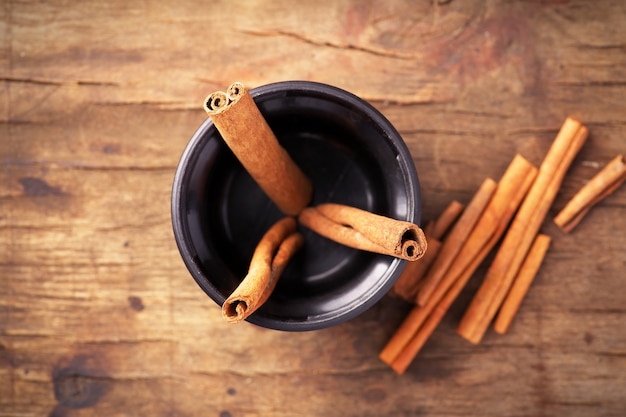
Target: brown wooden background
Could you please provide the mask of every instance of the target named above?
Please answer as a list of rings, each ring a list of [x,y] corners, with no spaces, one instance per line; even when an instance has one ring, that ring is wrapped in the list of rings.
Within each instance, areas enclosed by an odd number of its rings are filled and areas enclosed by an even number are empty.
[[[573,193],[615,155],[626,151],[626,3],[621,1],[211,1],[54,1],[6,0],[0,4],[0,416],[510,416],[626,416],[626,189],[622,189],[596,207],[571,235],[564,235],[549,221]],[[407,311],[407,306],[388,296],[362,316],[328,330],[293,334],[222,322],[219,308],[196,286],[179,257],[170,226],[169,197],[176,164],[188,140],[205,117],[200,104],[207,94],[238,79],[250,86],[291,79],[315,80],[339,86],[367,99],[392,121],[406,139],[417,166],[424,194],[424,220],[433,217],[453,198],[466,203],[486,175],[497,179],[517,151],[539,165],[565,116],[576,116],[590,128],[590,138],[570,170],[542,230],[554,237],[552,248],[509,334],[503,337],[490,331],[480,346],[469,345],[454,329],[485,270],[480,269],[406,374],[398,377],[376,357]]]

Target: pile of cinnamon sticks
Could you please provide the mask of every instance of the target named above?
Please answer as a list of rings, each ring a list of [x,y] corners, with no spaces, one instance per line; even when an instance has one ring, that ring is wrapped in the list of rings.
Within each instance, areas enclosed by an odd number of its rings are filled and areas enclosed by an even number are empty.
[[[268,229],[257,245],[251,259],[248,272],[239,285],[225,301],[222,307],[222,315],[228,322],[240,322],[255,312],[269,297],[288,262],[304,244],[304,239],[297,229],[297,222],[326,238],[353,248],[396,257],[414,262],[425,254],[427,245],[424,233],[417,225],[373,213],[354,207],[329,202],[310,207],[314,185],[280,144],[256,105],[250,94],[242,83],[236,81],[224,92],[213,92],[205,99],[204,108],[225,142],[243,166],[266,194],[286,216]]]
[[[466,207],[454,200],[436,220],[427,224],[425,231],[429,244],[429,250],[425,257],[408,267],[392,289],[394,293],[415,305],[380,353],[379,358],[400,374],[406,370],[478,267],[498,242],[503,239],[480,287],[474,296],[456,331],[472,343],[479,343],[492,322],[497,333],[506,333],[541,264],[550,244],[551,238],[538,232],[560,187],[566,172],[587,138],[588,129],[576,120],[567,117],[539,169],[520,155],[514,157],[498,182],[487,177]],[[570,231],[591,207],[619,187],[626,177],[623,155],[619,155],[578,192],[571,201],[554,220],[565,231]]]
[[[533,281],[550,246],[551,237],[539,231],[572,162],[586,141],[588,130],[577,120],[567,117],[540,166],[536,167],[519,154],[515,155],[498,181],[487,177],[467,205],[453,200],[436,220],[429,222],[423,231],[417,225],[331,202],[310,206],[314,186],[281,146],[242,83],[232,83],[226,92],[214,92],[205,99],[204,108],[226,143],[252,177],[285,215],[265,232],[252,255],[248,273],[222,306],[223,317],[230,322],[239,322],[253,313],[268,299],[288,262],[305,243],[297,227],[298,223],[329,239],[353,248],[397,257],[410,261],[391,292],[415,305],[378,356],[400,375],[406,370],[479,266],[496,245],[500,245],[483,281],[458,325],[457,333],[474,344],[480,343],[492,321],[496,332],[502,334],[507,331]],[[593,206],[613,192],[626,180],[626,163],[623,155],[618,155],[577,192],[553,221],[565,232],[570,232]]]

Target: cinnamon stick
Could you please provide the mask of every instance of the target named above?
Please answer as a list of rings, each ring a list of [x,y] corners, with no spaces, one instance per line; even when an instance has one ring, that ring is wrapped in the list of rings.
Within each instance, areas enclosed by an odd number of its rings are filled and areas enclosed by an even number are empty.
[[[423,285],[417,296],[417,304],[421,305],[425,305],[428,299],[454,259],[479,219],[483,211],[488,204],[497,187],[497,183],[493,180],[488,178],[484,180],[479,189],[465,209],[443,244],[436,259],[424,279]]]
[[[403,372],[417,354],[425,341],[439,322],[436,318],[429,318],[436,308],[446,311],[445,303],[450,303],[460,292],[479,265],[499,240],[534,180],[537,169],[520,155],[516,155],[505,171],[489,204],[446,273],[425,305],[414,307],[379,355],[380,359],[391,366],[399,373]],[[421,330],[428,320],[429,326]],[[445,296],[446,301],[438,308]]]
[[[490,240],[494,235],[499,239],[504,233],[507,226],[529,190],[537,175],[537,168],[522,156],[516,153],[501,178],[495,193],[486,209],[454,261],[446,272],[447,280],[452,281],[461,275],[475,257],[479,256],[480,251],[483,246],[497,243]]]
[[[278,141],[244,85],[240,83],[233,83],[226,92],[213,92],[205,99],[204,108],[228,146],[237,158],[261,188],[283,213],[295,216],[310,203],[312,196],[312,183],[296,164]]]
[[[543,234],[539,234],[536,238],[531,248],[514,281],[508,294],[501,307],[494,324],[494,329],[497,333],[502,334],[506,333],[510,325],[530,287],[541,265],[550,244],[551,238],[547,235]]]
[[[391,293],[396,295],[408,302],[415,303],[416,297],[424,282],[423,279],[434,261],[437,257],[442,244],[441,240],[456,221],[464,209],[464,205],[454,199],[435,220],[428,222],[424,229],[424,231],[428,244],[428,249],[422,258],[408,263],[403,272],[393,286]]]
[[[304,243],[303,236],[296,231],[296,220],[291,217],[285,217],[274,224],[264,235],[257,245],[253,254],[248,272],[240,284],[226,300],[222,307],[222,316],[229,322],[239,322],[247,318],[263,304],[269,297],[288,262]]]
[[[586,140],[588,130],[578,121],[568,118],[564,123],[540,167],[537,177],[507,233],[503,242],[480,287],[465,313],[457,329],[460,335],[473,343],[479,343],[501,304],[553,201],[569,166]]]
[[[440,241],[426,235],[428,246],[428,250],[424,253],[423,257],[415,261],[408,262],[404,270],[392,288],[392,293],[398,296],[408,302],[414,304],[418,293],[424,283],[423,278],[437,256],[442,244]]]
[[[503,235],[510,220],[534,180],[534,173],[522,181],[520,188],[508,187],[503,187],[514,193],[505,210],[496,222],[494,233],[477,233],[473,236],[478,239],[468,239],[465,248],[473,248],[478,251],[475,256],[460,258],[464,260],[459,264],[466,264],[458,276],[447,274],[441,282],[427,305],[423,307],[424,311],[418,318],[419,327],[411,338],[390,365],[397,373],[402,374],[408,367],[445,315],[449,308],[465,286],[477,268]],[[490,236],[485,244],[481,247],[475,240],[479,240],[486,235]],[[490,218],[489,211],[486,210],[483,219]],[[507,201],[498,195],[494,195],[494,199]],[[481,231],[477,225],[475,231]]]
[[[441,295],[437,297],[437,300],[424,307],[415,307],[425,311],[420,315],[414,314],[419,320],[419,327],[406,344],[393,360],[387,364],[398,374],[403,374],[412,362],[445,315],[447,311],[457,297],[489,251],[491,247],[485,246],[481,250],[478,256],[470,261],[470,264],[446,291],[441,290]]]
[[[384,362],[390,366],[402,352],[417,332],[430,312],[424,307],[417,305],[411,309],[411,310],[379,354],[379,358]]]
[[[357,249],[389,255],[412,261],[419,259],[425,253],[427,246],[426,238],[422,230],[415,224],[386,217],[353,207],[332,203],[326,203],[313,207],[308,207],[301,212],[298,218],[302,224],[321,235],[344,245]]]
[[[623,155],[618,155],[612,160],[600,171],[584,186],[578,191],[554,219],[555,224],[561,228],[566,233],[570,232],[582,219],[585,215],[593,206],[619,188],[626,178],[626,162]]]
[[[433,238],[439,240],[441,240],[451,227],[457,220],[464,210],[464,205],[453,199],[435,221],[429,222],[424,229],[427,238]]]

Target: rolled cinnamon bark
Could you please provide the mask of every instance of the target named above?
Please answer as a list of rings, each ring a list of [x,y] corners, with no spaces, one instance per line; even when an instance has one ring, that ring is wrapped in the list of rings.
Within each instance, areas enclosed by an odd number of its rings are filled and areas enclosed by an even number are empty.
[[[433,238],[442,241],[444,236],[455,223],[464,210],[466,206],[453,199],[435,221],[432,221],[427,224],[424,230],[427,238]]]
[[[535,178],[537,169],[520,155],[515,155],[499,182],[496,190],[469,237],[465,240],[464,245],[424,306],[416,305],[408,315],[379,355],[380,359],[391,366],[396,372],[403,373],[424,344],[454,300],[459,294],[480,264],[500,239]]]
[[[409,262],[401,275],[395,283],[392,289],[391,293],[396,295],[410,303],[415,303],[417,295],[425,283],[423,279],[436,259],[441,248],[442,244],[441,240],[457,220],[459,216],[463,211],[464,205],[454,199],[436,219],[429,221],[423,230],[428,243],[428,249],[422,258],[416,261]]]
[[[587,138],[588,130],[578,121],[567,117],[541,165],[536,178],[513,221],[482,283],[471,302],[459,324],[457,331],[462,337],[475,344],[479,343],[506,296],[515,277],[559,189],[566,172]]]
[[[593,206],[619,188],[626,178],[626,161],[623,155],[618,155],[613,159],[584,186],[578,191],[554,219],[555,224],[561,228],[566,233],[572,230],[582,219]]]
[[[494,329],[497,333],[502,334],[506,333],[513,320],[537,273],[541,265],[549,247],[551,239],[548,235],[542,234],[538,234],[528,254],[517,275],[506,298],[502,304],[494,323]]]
[[[483,212],[488,205],[497,187],[497,183],[492,179],[486,178],[470,202],[464,210],[459,219],[444,242],[439,254],[424,279],[424,283],[417,296],[417,303],[422,306],[426,304],[429,298],[463,246],[465,241],[472,231],[480,218]]]
[[[245,94],[246,90],[244,84],[240,82],[233,82],[228,88],[226,92],[227,97],[231,101],[236,101]]]
[[[393,256],[412,261],[419,259],[425,253],[427,246],[426,238],[422,230],[415,224],[386,217],[353,207],[332,203],[327,203],[312,207],[308,207],[300,213],[299,219],[302,224],[324,237],[353,248]]]
[[[214,115],[226,110],[230,102],[230,101],[226,93],[219,91],[209,94],[205,100],[204,104],[204,108],[206,112]]]
[[[240,284],[226,300],[222,307],[223,317],[230,322],[239,322],[247,318],[263,304],[269,297],[288,262],[304,243],[303,236],[296,231],[296,220],[291,217],[286,217],[274,224],[264,235],[256,247],[250,263],[249,271]]]
[[[424,283],[424,278],[429,269],[437,257],[442,244],[439,240],[426,236],[428,244],[428,248],[423,257],[415,261],[409,262],[400,276],[392,288],[391,293],[399,297],[414,305],[418,293],[421,289]]]
[[[312,183],[295,163],[287,152],[279,143],[251,96],[242,83],[233,83],[226,92],[214,92],[205,99],[204,108],[230,149],[260,187],[284,214],[295,216],[310,203],[312,196]]]

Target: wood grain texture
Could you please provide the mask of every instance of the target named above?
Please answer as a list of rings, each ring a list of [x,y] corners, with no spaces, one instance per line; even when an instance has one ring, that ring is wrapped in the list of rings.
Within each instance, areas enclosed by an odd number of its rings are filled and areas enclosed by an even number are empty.
[[[626,3],[617,1],[389,1],[293,2],[285,0],[236,2],[225,1],[127,2],[6,0],[0,9],[0,416],[369,416],[623,416],[626,412],[626,352],[624,272],[626,268],[626,192],[619,190],[593,209],[571,235],[563,235],[550,221],[571,196],[611,158],[626,147]],[[239,79],[251,87],[292,78],[325,82],[348,90],[370,101],[399,129],[413,156],[422,183],[424,220],[433,219],[453,198],[465,204],[485,177],[498,178],[516,151],[538,166],[566,116],[577,117],[590,128],[590,138],[574,162],[541,231],[553,237],[553,245],[508,334],[501,337],[490,330],[480,346],[472,346],[457,335],[454,329],[486,271],[481,267],[407,372],[399,377],[376,357],[410,307],[390,296],[359,317],[330,329],[307,333],[282,333],[248,325],[232,326],[222,321],[220,310],[193,281],[180,259],[170,226],[169,198],[176,164],[189,138],[205,118],[201,102],[208,93]]]

